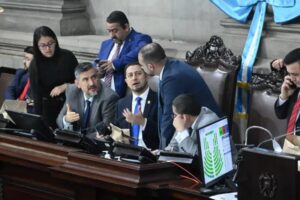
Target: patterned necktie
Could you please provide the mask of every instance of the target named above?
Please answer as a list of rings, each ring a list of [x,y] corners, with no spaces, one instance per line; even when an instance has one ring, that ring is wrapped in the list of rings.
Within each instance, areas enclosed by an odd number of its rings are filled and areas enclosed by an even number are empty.
[[[108,72],[106,72],[104,80],[105,85],[110,88],[111,87],[111,83],[113,74],[113,70],[112,70]],[[114,54],[111,59],[111,61],[112,61],[117,58],[120,52],[120,50],[122,43],[118,43],[117,46],[116,50]]]
[[[28,79],[26,84],[24,88],[23,89],[23,90],[20,95],[18,99],[24,101],[28,90],[30,85],[30,80]]]
[[[294,132],[296,121],[298,114],[300,106],[300,97],[298,97],[297,101],[296,101],[292,111],[292,113],[289,120],[288,124],[287,133],[292,134],[290,135],[294,134]]]
[[[85,101],[86,107],[84,114],[83,122],[82,127],[81,129],[83,133],[86,133],[86,129],[87,129],[90,117],[91,105],[90,107],[91,102],[88,100]]]
[[[140,126],[137,124],[133,124],[132,127],[132,136],[134,139],[133,143],[134,145],[138,145],[139,130]],[[140,105],[141,105],[141,102],[142,98],[140,97],[136,97],[136,104],[134,110],[134,114],[138,114]]]

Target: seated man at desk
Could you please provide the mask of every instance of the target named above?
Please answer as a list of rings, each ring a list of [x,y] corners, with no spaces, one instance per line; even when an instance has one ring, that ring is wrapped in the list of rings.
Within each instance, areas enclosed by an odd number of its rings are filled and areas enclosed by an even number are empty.
[[[71,84],[67,86],[66,93],[66,100],[64,105],[57,119],[57,124],[59,128],[63,129],[67,129],[75,131],[80,131],[84,134],[98,132],[102,130],[114,120],[115,110],[116,104],[119,97],[114,91],[107,87],[99,80],[97,68],[96,70],[91,63],[86,62],[78,65],[75,70],[75,84]]]
[[[8,100],[15,100],[26,101],[27,103],[27,111],[29,112],[33,112],[33,101],[31,95],[30,83],[29,78],[29,74],[28,70],[32,60],[33,60],[33,47],[29,46],[27,46],[24,50],[24,56],[23,60],[24,68],[18,69],[17,68],[15,76],[14,78],[10,84],[6,89],[4,95],[5,99]]]
[[[157,149],[159,146],[159,142],[157,122],[157,93],[151,90],[148,85],[147,79],[147,75],[138,63],[134,64],[131,64],[125,67],[125,81],[130,89],[132,93],[119,100],[117,105],[115,125],[121,128],[126,128],[130,129],[131,137],[135,138],[133,144],[140,146],[146,147],[152,149]]]
[[[175,127],[176,131],[171,140],[169,144],[164,150],[171,151],[187,153],[194,155],[198,153],[196,130],[201,127],[218,119],[219,117],[212,111],[208,108],[203,106],[201,107],[198,102],[195,96],[191,94],[181,94],[174,99],[172,103],[173,117],[173,126]]]

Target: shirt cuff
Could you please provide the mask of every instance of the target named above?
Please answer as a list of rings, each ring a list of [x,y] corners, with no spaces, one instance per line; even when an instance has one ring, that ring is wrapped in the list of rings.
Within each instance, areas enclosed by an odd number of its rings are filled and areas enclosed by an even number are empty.
[[[177,132],[177,136],[176,134],[175,139],[179,144],[186,138],[189,137],[189,133],[187,129],[185,129],[185,130]]]
[[[284,100],[280,98],[280,97],[279,95],[278,102],[278,106],[280,106],[286,102],[288,100]]]
[[[63,118],[63,127],[64,129],[73,130],[73,125],[65,120],[65,115]]]

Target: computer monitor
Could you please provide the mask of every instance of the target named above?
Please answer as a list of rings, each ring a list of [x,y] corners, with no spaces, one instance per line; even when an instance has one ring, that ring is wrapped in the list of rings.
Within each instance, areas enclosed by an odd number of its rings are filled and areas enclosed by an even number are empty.
[[[50,127],[48,126],[40,115],[31,114],[27,113],[19,112],[10,110],[6,110],[6,111],[9,116],[14,122],[17,128],[21,129],[26,130],[30,133],[32,133],[32,137],[33,137],[39,140],[51,142],[55,142],[54,134]]]
[[[221,179],[233,171],[233,166],[232,149],[230,139],[230,134],[229,130],[228,119],[225,117],[214,122],[209,124],[202,127],[197,130],[197,135],[199,156],[200,166],[200,172],[204,188],[205,187],[209,187],[216,183]]]

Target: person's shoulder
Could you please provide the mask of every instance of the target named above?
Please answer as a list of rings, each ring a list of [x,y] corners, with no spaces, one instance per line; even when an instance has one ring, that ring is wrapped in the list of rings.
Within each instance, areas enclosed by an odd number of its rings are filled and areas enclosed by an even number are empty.
[[[60,52],[63,56],[64,55],[74,56],[74,53],[71,51],[67,49],[62,49],[61,47]]]
[[[132,29],[130,35],[130,36],[138,38],[142,38],[146,40],[152,41],[152,39],[150,35],[143,33],[135,31],[132,27]]]

